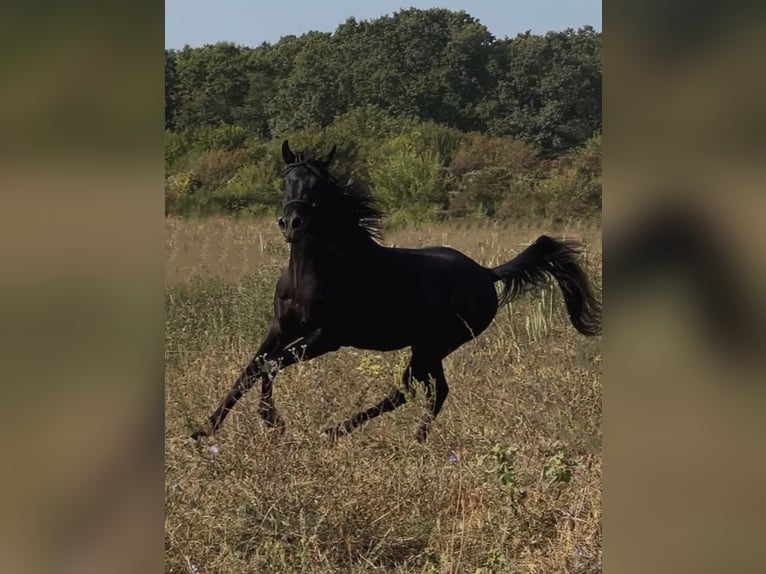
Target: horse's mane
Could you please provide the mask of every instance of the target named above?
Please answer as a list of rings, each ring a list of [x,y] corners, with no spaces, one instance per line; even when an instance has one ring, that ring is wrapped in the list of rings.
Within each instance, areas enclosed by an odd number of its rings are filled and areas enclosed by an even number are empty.
[[[336,172],[337,176],[330,173],[326,164],[315,150],[307,149],[294,152],[295,160],[287,166],[287,170],[303,165],[307,166],[315,172],[325,182],[332,194],[327,200],[332,212],[332,227],[336,236],[346,236],[348,240],[357,239],[362,232],[366,238],[378,241],[382,239],[382,230],[384,215],[367,186],[361,181],[352,177],[349,172]],[[341,184],[344,179],[347,183]]]

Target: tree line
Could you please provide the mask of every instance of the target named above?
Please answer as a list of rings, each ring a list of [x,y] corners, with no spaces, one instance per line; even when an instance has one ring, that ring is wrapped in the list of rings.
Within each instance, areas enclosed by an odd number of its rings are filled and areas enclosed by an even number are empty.
[[[296,144],[319,145],[331,134],[349,148],[341,159],[350,172],[363,171],[374,191],[395,211],[406,198],[428,203],[429,213],[456,214],[467,209],[496,216],[498,206],[511,196],[527,195],[526,203],[534,202],[541,181],[554,177],[587,181],[589,204],[573,210],[597,212],[600,205],[601,34],[588,27],[536,35],[529,33],[497,40],[481,22],[462,11],[409,9],[368,21],[347,20],[332,33],[310,32],[253,48],[227,43],[165,51],[166,198],[169,212],[232,210],[246,196],[249,210],[270,205],[256,199],[268,193],[279,173],[274,161],[272,143],[289,135]],[[492,188],[480,194],[477,179]],[[260,187],[245,192],[246,181]],[[577,163],[577,173],[562,176]]]

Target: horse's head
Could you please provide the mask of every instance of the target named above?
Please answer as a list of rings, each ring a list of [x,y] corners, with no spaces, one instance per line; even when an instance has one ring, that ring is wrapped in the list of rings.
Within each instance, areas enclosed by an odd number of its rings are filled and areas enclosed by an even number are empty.
[[[317,215],[328,202],[335,189],[327,170],[335,154],[336,146],[324,157],[314,157],[306,152],[295,153],[290,148],[287,139],[282,144],[282,156],[287,166],[282,180],[283,210],[276,223],[288,242],[299,242],[316,225]]]

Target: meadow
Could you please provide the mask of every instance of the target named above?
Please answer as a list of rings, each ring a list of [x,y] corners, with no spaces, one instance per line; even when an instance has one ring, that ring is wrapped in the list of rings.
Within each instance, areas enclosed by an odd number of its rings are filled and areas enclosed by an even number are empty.
[[[414,441],[414,432],[425,405],[422,391],[397,410],[376,419],[333,445],[322,438],[319,431],[380,400],[399,380],[409,352],[376,353],[349,348],[282,371],[274,382],[274,398],[288,429],[283,435],[265,428],[257,414],[257,392],[242,400],[217,436],[197,446],[187,437],[207,416],[253,354],[271,316],[275,281],[289,253],[273,221],[225,218],[187,219],[166,219],[165,520],[166,572],[223,573],[536,573],[601,571],[601,337],[587,338],[577,333],[566,317],[558,288],[548,287],[523,296],[501,310],[487,331],[449,356],[443,364],[451,392],[424,445]],[[573,225],[555,230],[541,223],[452,222],[386,232],[385,242],[402,246],[451,245],[487,266],[505,262],[542,233],[579,240],[585,246],[583,262],[599,293],[601,284],[601,230],[596,224]]]

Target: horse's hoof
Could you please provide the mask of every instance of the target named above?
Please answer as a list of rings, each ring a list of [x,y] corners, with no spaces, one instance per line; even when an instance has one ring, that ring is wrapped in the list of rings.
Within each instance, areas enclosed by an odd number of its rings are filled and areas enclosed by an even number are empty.
[[[274,433],[274,436],[285,437],[287,427],[285,423],[281,421],[281,420],[273,425],[268,425],[268,429],[270,433]]]
[[[337,442],[339,438],[348,434],[344,428],[340,427],[330,427],[325,429],[321,432],[321,436],[327,440],[333,443]]]
[[[213,435],[213,430],[211,426],[207,424],[189,436],[195,441],[199,441],[202,437],[208,437]]]
[[[259,415],[266,425],[268,427],[274,429],[282,429],[286,426],[284,421],[274,408],[269,409],[262,409],[259,411]]]
[[[272,418],[264,418],[264,422],[269,431],[273,431],[275,433],[279,435],[284,435],[286,431],[286,424],[282,418],[277,415],[276,417]]]

